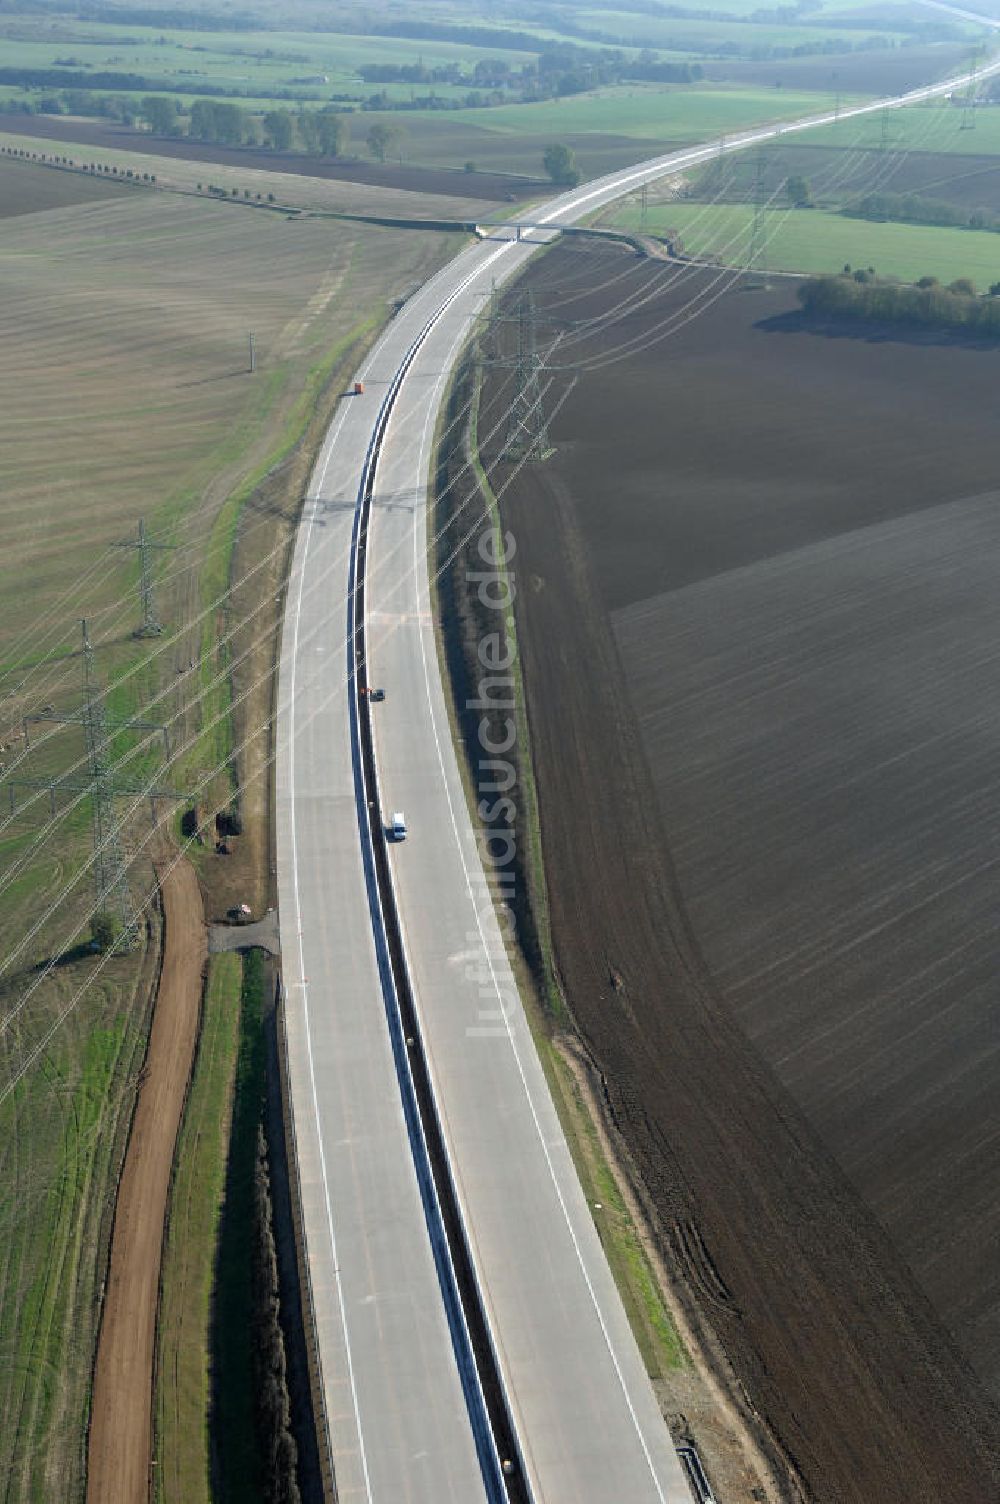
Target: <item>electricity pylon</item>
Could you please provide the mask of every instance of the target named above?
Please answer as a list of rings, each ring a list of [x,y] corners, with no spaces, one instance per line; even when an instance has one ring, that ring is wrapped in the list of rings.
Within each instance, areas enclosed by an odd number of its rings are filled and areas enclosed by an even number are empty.
[[[144,518],[138,518],[138,538],[120,541],[115,546],[137,550],[139,554],[140,567],[139,588],[141,620],[133,635],[140,638],[156,637],[162,633],[163,628],[156,615],[153,588],[151,551],[169,549],[172,545],[152,542],[146,532]]]
[[[499,357],[499,333],[502,317],[500,292],[494,278],[492,282],[486,313],[485,327],[479,339],[479,354],[484,363],[496,362]]]
[[[537,317],[533,290],[529,290],[519,299],[516,317],[517,327],[517,351],[514,363],[516,389],[508,415],[506,434],[500,454],[501,459],[528,459],[543,460],[554,452],[550,443],[538,374],[545,368],[537,350]]]
[[[757,153],[755,164],[754,187],[754,214],[746,261],[745,270],[748,275],[756,271],[760,273],[766,286],[766,243],[765,224],[766,186],[765,182],[766,164],[765,154],[762,150]]]
[[[93,650],[85,618],[81,621],[84,664],[84,703],[78,711],[62,713],[47,711],[24,718],[25,747],[29,747],[28,724],[44,721],[81,726],[84,734],[87,770],[85,777],[20,778],[8,779],[11,812],[15,809],[15,789],[49,790],[51,812],[54,816],[56,792],[89,794],[91,798],[95,888],[97,911],[111,914],[119,923],[114,949],[122,953],[134,947],[138,923],[128,884],[127,864],[121,837],[121,825],[115,814],[115,799],[132,795],[149,799],[152,820],[155,826],[157,800],[183,798],[178,791],[122,781],[115,776],[111,751],[111,736],[123,730],[152,730],[162,732],[168,759],[170,751],[167,727],[135,717],[113,717],[107,713],[105,692],[97,685]]]
[[[960,126],[960,130],[974,130],[976,126],[976,97],[978,65],[979,57],[978,50],[974,50],[971,57],[968,87],[963,107],[962,121]]]

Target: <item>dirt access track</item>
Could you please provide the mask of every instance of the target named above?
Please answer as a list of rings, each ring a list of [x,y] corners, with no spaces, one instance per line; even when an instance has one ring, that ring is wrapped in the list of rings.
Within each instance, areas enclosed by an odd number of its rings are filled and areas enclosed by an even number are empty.
[[[163,959],[148,1050],[116,1204],[109,1273],[97,1350],[88,1449],[87,1504],[140,1504],[149,1494],[154,1343],[163,1229],[174,1151],[196,1044],[204,968],[207,952],[201,893],[193,867],[183,859],[165,867],[159,875],[165,925]]]
[[[958,1130],[989,1136],[995,1092],[968,1097],[937,1037],[918,1065],[940,1081],[941,1129],[903,1067],[931,1031],[913,1027],[916,987],[893,988],[906,959],[894,937],[913,931],[915,977],[927,958],[917,951],[947,892],[893,930],[862,983],[850,947],[838,972],[850,1058],[829,1048],[832,996],[805,967],[778,990],[774,962],[805,942],[785,927],[823,877],[846,868],[829,841],[857,837],[859,862],[870,859],[869,832],[884,855],[924,830],[910,805],[898,817],[894,845],[873,815],[899,811],[883,797],[863,802],[847,778],[843,811],[800,825],[795,867],[779,865],[794,848],[746,774],[755,761],[787,825],[816,789],[827,800],[880,691],[888,725],[902,735],[905,705],[925,711],[932,743],[956,709],[941,687],[970,680],[928,647],[929,634],[966,632],[965,666],[996,660],[989,614],[977,658],[969,624],[982,527],[954,568],[928,586],[926,567],[901,581],[899,609],[881,629],[873,613],[894,579],[872,563],[872,543],[902,512],[908,530],[931,523],[948,497],[975,496],[995,473],[994,350],[798,331],[788,289],[718,295],[711,274],[644,263],[605,246],[552,250],[528,272],[540,316],[576,321],[554,359],[581,374],[550,428],[555,455],[523,469],[500,503],[516,547],[512,567],[558,973],[580,1034],[602,1076],[609,1108],[652,1206],[659,1246],[713,1353],[722,1348],[749,1418],[785,1461],[786,1498],[832,1504],[977,1504],[1000,1498],[1000,1416],[969,1356],[975,1334],[949,1292],[980,1278],[970,1255],[923,1264],[893,1201],[944,1236],[942,1197],[969,1243],[995,1266],[995,1244],[985,1214],[997,1174],[955,1145]],[[777,637],[775,560],[824,557],[843,533],[839,568],[802,596],[773,706],[759,683]],[[857,661],[838,715],[812,679],[827,660],[802,661],[823,618],[842,599],[851,610],[824,650],[855,641],[876,687],[853,716]],[[974,999],[968,974],[957,970],[938,1022],[962,1044],[954,1013]],[[889,893],[933,867],[930,850],[907,844]],[[914,671],[939,676],[887,696],[888,675],[904,644]],[[478,431],[494,427],[511,379],[493,370]],[[830,901],[886,902],[869,869]],[[812,1075],[796,1074],[782,1047],[804,1035],[814,1041]],[[883,1098],[896,1114],[925,1116],[924,1133],[902,1134],[878,1115]],[[716,699],[741,721],[711,719],[703,680],[718,663]],[[733,625],[732,601],[761,568],[761,594]],[[766,913],[751,904],[776,870],[783,878]],[[736,882],[744,846],[756,861],[745,893]],[[830,922],[823,905],[803,916],[802,935]],[[865,767],[890,761],[882,746],[857,752]],[[992,569],[983,602],[995,602],[996,556],[985,552]],[[882,1030],[876,1051],[861,1025],[870,1015]],[[949,1200],[953,1179],[966,1186],[965,1208]],[[880,1200],[874,1162],[896,1193]],[[745,960],[767,922],[773,941]],[[853,594],[843,592],[844,554],[854,572]],[[979,813],[970,838],[996,827]],[[845,920],[875,932],[867,911]],[[876,1087],[872,1100],[855,1095],[867,1078]],[[814,759],[836,746],[832,770]],[[712,965],[727,944],[730,970]],[[945,759],[967,779],[968,760]],[[851,1146],[865,1132],[865,1160]],[[970,1033],[977,1063],[986,1047]],[[903,604],[914,617],[904,639]]]

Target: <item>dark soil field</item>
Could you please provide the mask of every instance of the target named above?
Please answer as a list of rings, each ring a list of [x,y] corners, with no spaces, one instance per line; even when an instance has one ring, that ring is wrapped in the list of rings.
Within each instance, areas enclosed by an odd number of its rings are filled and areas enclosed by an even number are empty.
[[[0,219],[111,198],[126,191],[124,187],[112,182],[94,180],[77,173],[53,171],[49,168],[0,157]]]
[[[517,545],[518,611],[558,965],[577,1024],[606,1080],[609,1102],[658,1213],[664,1247],[807,1498],[825,1504],[984,1504],[1000,1496],[1000,1286],[995,1257],[1000,1218],[1000,1018],[993,981],[1000,966],[1000,844],[994,819],[1000,750],[996,697],[1000,526],[994,387],[1000,349],[906,343],[881,330],[835,339],[786,318],[792,292],[733,290],[691,321],[698,281],[602,247],[566,245],[532,269],[538,300],[568,318],[592,317],[639,289],[652,300],[583,345],[566,336],[559,351],[599,359],[673,314],[675,336],[582,377],[552,425],[556,456],[524,472],[503,503]]]
[[[185,139],[156,136],[111,123],[65,117],[0,114],[0,132],[185,159],[362,183],[419,192],[504,201],[512,195],[534,197],[552,191],[549,179],[540,177],[543,154],[551,138],[547,135],[516,135],[436,118],[366,115],[349,145],[351,153],[365,152],[364,133],[376,118],[403,125],[406,132],[402,145],[407,161],[382,164],[356,156],[327,160],[245,147],[229,147]],[[595,176],[666,152],[670,144],[601,132],[567,133],[559,137],[575,150],[579,166],[586,176]],[[469,174],[461,170],[466,160],[474,160],[480,170]]]
[[[520,178],[495,172],[471,172],[343,158],[326,160],[294,152],[279,152],[250,147],[231,147],[192,140],[159,136],[114,124],[55,116],[27,116],[19,114],[0,115],[0,131],[47,140],[72,141],[85,145],[304,176],[356,182],[411,191],[471,198],[505,200],[512,194],[519,198],[552,190],[547,179]]]

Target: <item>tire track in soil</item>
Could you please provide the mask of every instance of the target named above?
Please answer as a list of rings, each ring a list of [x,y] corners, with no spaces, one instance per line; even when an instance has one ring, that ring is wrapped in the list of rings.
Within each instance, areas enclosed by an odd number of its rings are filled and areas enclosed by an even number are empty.
[[[87,1504],[135,1504],[148,1498],[152,1428],[152,1390],[156,1316],[163,1231],[174,1150],[196,1043],[207,943],[201,894],[193,867],[180,860],[159,877],[165,928],[163,957],[148,1049],[115,1209],[109,1274],[98,1342],[88,1443]]]

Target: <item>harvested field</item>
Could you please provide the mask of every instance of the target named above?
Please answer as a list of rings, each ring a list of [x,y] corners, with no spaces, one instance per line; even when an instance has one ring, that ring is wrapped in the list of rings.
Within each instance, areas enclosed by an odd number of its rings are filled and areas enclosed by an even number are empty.
[[[165,870],[160,884],[164,911],[164,949],[148,1051],[116,1203],[110,1265],[95,1366],[88,1446],[87,1504],[135,1504],[148,1496],[151,1462],[154,1340],[162,1245],[172,1162],[195,1049],[207,947],[200,890],[193,868],[183,860]]]
[[[981,1504],[1000,1493],[999,1288],[992,1255],[1000,1228],[1000,1172],[990,1148],[1000,1130],[1000,1039],[990,987],[1000,959],[993,921],[1000,885],[991,809],[1000,732],[990,711],[997,613],[990,584],[1000,563],[991,378],[1000,350],[829,336],[783,320],[790,294],[734,291],[685,324],[700,275],[657,268],[602,247],[566,245],[531,270],[541,309],[558,300],[564,318],[594,317],[632,291],[656,295],[638,312],[571,353],[598,358],[674,316],[674,337],[582,378],[552,426],[557,456],[522,475],[503,503],[517,545],[518,613],[558,964],[576,1021],[607,1082],[610,1104],[656,1207],[666,1253],[808,1499],[839,1504]]]
[[[127,191],[115,182],[97,181],[78,174],[55,172],[47,168],[14,162],[0,155],[0,219],[118,197]]]
[[[39,138],[22,132],[0,134],[0,151],[27,154],[26,166],[34,167],[33,156],[66,156],[74,166],[46,168],[55,176],[94,174],[99,182],[133,173],[133,180],[149,173],[157,189],[171,193],[198,194],[212,200],[229,198],[229,207],[252,217],[278,217],[285,210],[338,214],[365,214],[434,221],[456,219],[464,221],[488,217],[496,201],[405,190],[393,187],[261,168],[259,153],[231,165],[206,160],[202,157],[161,156],[140,149],[82,145],[64,136],[44,141],[49,152],[38,152]],[[138,188],[135,180],[127,186]]]
[[[254,171],[344,181],[409,192],[475,200],[503,200],[513,193],[519,198],[552,190],[548,180],[518,178],[494,173],[454,171],[393,163],[366,162],[352,158],[322,159],[295,152],[279,152],[250,147],[231,147],[191,139],[156,136],[121,125],[77,119],[0,113],[0,131],[127,152],[205,163],[215,163]]]
[[[463,121],[459,124],[443,115],[406,115],[405,164],[366,162],[352,157],[328,163],[292,154],[286,176],[310,175],[320,181],[352,183],[402,192],[465,197],[479,180],[489,189],[480,198],[506,200],[510,193],[534,197],[552,190],[549,183],[538,178],[550,134],[534,132],[514,134]],[[0,130],[23,139],[56,141],[103,151],[159,154],[165,160],[215,163],[281,175],[280,159],[275,153],[156,138],[121,127],[65,117],[6,115],[0,115]],[[631,136],[596,131],[559,133],[575,151],[581,169],[590,177],[665,151],[660,141],[643,141]],[[376,118],[399,124],[399,114],[383,116],[366,112],[365,127]],[[462,165],[469,159],[476,161],[479,171],[466,176]],[[364,150],[363,133],[350,144],[355,151]]]
[[[133,191],[105,202],[10,219],[0,233],[0,262],[8,324],[0,320],[5,356],[0,378],[4,538],[0,599],[9,606],[0,625],[0,667],[30,620],[73,583],[81,567],[105,556],[102,580],[84,597],[88,611],[125,607],[127,560],[104,554],[107,545],[129,530],[143,507],[152,525],[174,526],[218,473],[246,474],[272,447],[309,374],[396,294],[411,290],[456,243],[427,231],[400,237],[382,229],[244,212],[220,204]],[[255,379],[247,375],[247,331],[255,331],[258,368]],[[67,645],[75,646],[78,631],[68,610],[65,619]]]
[[[110,198],[0,221],[2,522],[5,548],[0,572],[0,772],[48,776],[82,756],[80,727],[41,727],[24,764],[21,715],[47,705],[71,713],[79,708],[82,680],[78,616],[89,617],[101,684],[134,670],[109,696],[112,713],[136,714],[164,686],[154,718],[173,723],[175,749],[194,737],[193,750],[162,777],[175,788],[214,774],[225,799],[233,794],[227,663],[216,637],[262,603],[259,666],[263,688],[232,723],[234,740],[260,727],[260,750],[234,767],[255,774],[267,745],[269,641],[287,525],[309,457],[292,453],[314,411],[328,414],[336,399],[335,376],[372,335],[392,302],[430,274],[458,243],[454,237],[246,212],[191,197],[112,189]],[[11,814],[4,784],[0,824],[0,1294],[0,1496],[9,1504],[40,1498],[79,1498],[100,1285],[105,1273],[113,1194],[145,1044],[155,929],[137,955],[98,959],[81,943],[93,901],[88,803],[47,831],[49,802]],[[112,543],[132,535],[141,510],[154,536],[178,546],[155,560],[157,608],[167,631],[152,643],[135,641],[137,565]],[[241,804],[247,832],[235,857],[201,852],[202,867],[256,902],[267,881],[267,833],[258,798]],[[241,498],[252,493],[237,558],[263,566],[256,582],[192,628],[191,617],[228,588]],[[149,834],[142,820],[125,822],[126,856]],[[133,868],[134,896],[144,895],[150,867],[138,857]],[[256,334],[257,371],[247,373],[247,333]],[[197,734],[212,713],[223,717],[211,740]],[[160,754],[142,764],[153,775]]]

